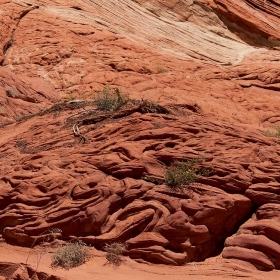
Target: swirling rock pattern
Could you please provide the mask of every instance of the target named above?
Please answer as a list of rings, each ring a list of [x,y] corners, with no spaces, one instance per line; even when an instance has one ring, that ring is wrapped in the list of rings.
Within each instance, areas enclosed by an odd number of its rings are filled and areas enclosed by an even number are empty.
[[[88,1],[32,0],[27,3],[19,1],[5,1],[0,4],[0,123],[1,128],[0,147],[0,233],[7,242],[28,246],[42,233],[52,228],[60,228],[63,232],[57,237],[65,241],[78,238],[101,249],[107,243],[115,241],[126,242],[126,254],[134,259],[166,264],[181,265],[188,262],[203,260],[222,251],[224,258],[245,260],[264,270],[279,269],[279,240],[278,236],[280,151],[279,138],[268,138],[260,132],[280,123],[279,106],[280,74],[279,31],[279,4],[275,1],[240,1],[236,4],[226,0],[192,1]],[[94,122],[83,122],[80,129],[86,140],[84,144],[74,137],[71,130],[72,121],[90,112],[94,115],[97,109],[88,103],[77,106],[61,102],[62,98],[91,99],[106,83],[129,92],[131,98],[156,100],[168,108],[171,114],[164,114],[130,111],[117,117],[100,118]],[[171,190],[164,183],[156,185],[143,179],[147,176],[163,180],[165,168],[175,160],[183,161],[201,156],[212,172],[181,192]],[[52,109],[45,110],[59,101]]]
[[[280,266],[279,261],[279,255],[280,251],[279,242],[279,204],[271,203],[267,203],[258,208],[258,209],[251,219],[241,226],[237,234],[227,239],[225,244],[226,246],[223,252],[224,257],[231,258],[235,258],[248,261],[254,264],[259,268],[265,270],[270,270],[274,268],[279,269]]]
[[[53,121],[44,126],[36,121],[36,127],[33,119],[21,124],[26,130],[15,137],[10,146],[4,146],[8,153],[2,160],[9,162],[12,158],[18,158],[14,165],[1,166],[1,204],[0,221],[3,238],[10,242],[16,242],[22,245],[31,244],[38,235],[51,228],[60,228],[62,232],[61,239],[78,238],[99,248],[112,241],[127,242],[127,253],[130,257],[155,262],[178,265],[191,261],[203,260],[214,252],[219,243],[232,234],[252,213],[252,202],[257,203],[252,193],[258,186],[257,180],[276,181],[275,172],[279,172],[279,167],[273,167],[273,163],[263,165],[267,150],[269,156],[279,161],[279,151],[272,146],[273,142],[260,134],[253,135],[242,129],[218,125],[196,114],[189,114],[185,116],[134,113],[115,121],[82,127],[86,132],[87,143],[82,144],[74,140],[68,129],[61,130],[63,116],[53,117]],[[214,171],[211,176],[201,179],[200,183],[191,186],[183,192],[172,191],[165,185],[157,186],[142,179],[146,175],[162,178],[166,164],[175,160],[184,160],[202,155]],[[218,147],[224,147],[228,142],[236,144],[223,154]],[[30,140],[22,144],[20,139],[27,139],[27,133]],[[272,173],[266,172],[262,169],[272,169]],[[260,199],[267,199],[259,192]],[[268,188],[267,192],[271,193],[272,189]]]

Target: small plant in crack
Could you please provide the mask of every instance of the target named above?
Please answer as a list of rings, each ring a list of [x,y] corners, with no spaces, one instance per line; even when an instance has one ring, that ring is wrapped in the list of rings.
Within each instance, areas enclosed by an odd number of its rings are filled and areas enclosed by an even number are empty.
[[[29,144],[28,143],[26,140],[18,139],[17,141],[16,139],[15,146],[15,147],[22,148],[20,147],[25,147]]]
[[[126,246],[124,243],[118,242],[114,242],[110,244],[106,244],[104,247],[105,252],[106,250],[106,255],[107,263],[110,264],[111,264],[116,267],[120,266],[124,261],[123,254],[126,248]]]
[[[164,125],[160,123],[159,123],[155,122],[157,123],[152,123],[154,129],[159,129],[164,127]]]
[[[164,66],[160,65],[159,64],[156,68],[158,74],[162,74],[167,72],[168,71]]]
[[[4,46],[3,51],[4,56],[7,52],[8,50],[8,49],[12,47],[14,43],[14,38],[12,37],[9,41],[8,40]]]
[[[209,176],[211,172],[210,168],[209,168],[202,166],[204,161],[200,158],[195,158],[185,161],[182,162],[178,161],[174,161],[165,171],[165,182],[167,186],[174,190],[182,189],[189,185],[198,181],[201,176],[205,177]]]
[[[6,95],[9,97],[13,98],[17,98],[19,95],[19,94],[18,90],[11,87],[8,87],[6,90]]]
[[[32,277],[28,278],[31,280],[35,277],[36,271],[37,273],[38,268],[43,256],[45,255],[47,251],[46,247],[41,247],[38,249],[34,249],[34,247],[39,240],[41,244],[42,244],[46,242],[51,242],[55,240],[57,236],[58,235],[62,233],[62,230],[58,228],[53,228],[45,231],[36,237],[32,244],[30,248],[29,253],[26,260],[26,265],[27,265],[32,251],[34,250],[37,256],[36,267]]]
[[[267,130],[262,132],[263,135],[269,137],[273,137],[280,138],[280,126],[276,126],[275,125],[274,130]]]
[[[129,100],[129,96],[122,93],[120,91],[118,88],[113,88],[113,89],[108,86],[106,86],[94,97],[94,102],[98,109],[102,111],[115,111],[119,109],[123,106],[127,104]]]
[[[16,140],[14,147],[15,147],[21,152],[19,153],[25,154],[23,153],[28,153],[30,149],[30,142],[29,144],[26,140],[22,139],[17,139],[19,140]]]

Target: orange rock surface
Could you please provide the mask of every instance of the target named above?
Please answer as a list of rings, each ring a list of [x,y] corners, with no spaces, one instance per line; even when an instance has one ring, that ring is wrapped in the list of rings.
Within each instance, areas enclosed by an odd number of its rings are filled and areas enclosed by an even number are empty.
[[[65,241],[78,238],[100,250],[107,243],[118,241],[127,243],[125,254],[138,261],[175,265],[204,260],[220,253],[225,258],[249,262],[260,270],[279,269],[280,240],[279,233],[280,141],[277,132],[280,121],[280,32],[280,1],[253,1],[204,0],[194,1],[95,0],[67,1],[30,0],[28,1],[1,1],[0,6],[0,159],[0,233],[5,242],[29,247],[39,235],[52,228],[60,228],[63,232],[57,237]],[[164,172],[171,162],[188,160],[201,157],[205,165],[211,169],[209,176],[199,177],[199,181],[186,187],[184,191],[171,190],[164,182]],[[147,102],[144,109],[137,102],[116,112],[99,112],[92,101],[105,85],[117,89],[131,98]],[[72,134],[77,124],[81,133],[79,138]],[[155,110],[158,103],[167,111]],[[149,182],[148,177],[158,181]]]

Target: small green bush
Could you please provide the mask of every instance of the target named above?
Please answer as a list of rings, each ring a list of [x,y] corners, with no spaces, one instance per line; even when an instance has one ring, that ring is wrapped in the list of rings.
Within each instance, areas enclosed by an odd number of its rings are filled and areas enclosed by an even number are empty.
[[[189,160],[185,162],[175,161],[166,169],[165,174],[165,182],[170,188],[174,189],[183,188],[183,187],[192,183],[197,182],[200,176],[208,176],[210,172],[210,170],[204,167],[201,167],[202,161],[202,160],[198,158],[194,158]]]
[[[273,137],[280,138],[280,126],[276,126],[274,129],[274,131],[270,130],[263,131],[262,134],[268,137]]]
[[[125,249],[125,244],[118,242],[114,242],[110,244],[106,244],[103,249],[107,252],[106,255],[107,262],[115,266],[119,266],[124,260],[122,256],[123,253]]]
[[[109,86],[105,86],[100,93],[95,96],[95,98],[94,102],[98,109],[104,111],[115,111],[122,107],[124,105],[129,101],[129,96],[121,93],[118,88],[111,89]]]
[[[87,261],[92,257],[89,249],[84,242],[80,241],[74,243],[70,242],[68,243],[64,246],[61,246],[54,254],[53,253],[51,266],[54,268],[60,267],[65,269],[68,270],[71,268],[76,267],[81,265]]]

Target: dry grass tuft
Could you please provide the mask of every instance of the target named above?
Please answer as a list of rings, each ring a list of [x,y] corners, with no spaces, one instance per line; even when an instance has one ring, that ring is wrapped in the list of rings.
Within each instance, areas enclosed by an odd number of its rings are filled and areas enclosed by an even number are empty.
[[[57,251],[53,254],[51,266],[54,268],[60,267],[65,269],[68,270],[71,268],[79,266],[83,264],[92,258],[92,256],[89,249],[85,243],[81,241],[78,241],[74,243],[70,242],[63,246],[60,246]]]
[[[201,176],[204,177],[208,177],[211,172],[210,168],[207,168],[203,166],[203,160],[199,158],[193,158],[195,159],[190,159],[184,162],[176,161],[175,161],[166,169],[165,174],[165,182],[172,190],[182,189],[189,185],[198,181]]]
[[[116,111],[128,103],[129,99],[129,96],[122,93],[120,91],[118,88],[113,88],[113,89],[108,86],[105,86],[95,97],[95,98],[94,102],[98,109],[102,111]]]
[[[122,255],[125,249],[125,244],[117,242],[113,242],[115,243],[107,244],[104,246],[104,250],[107,252],[106,257],[108,263],[111,264],[116,267],[121,265],[124,261]]]
[[[274,131],[270,130],[263,131],[262,134],[268,137],[273,137],[280,138],[280,126],[275,126],[274,129]]]

